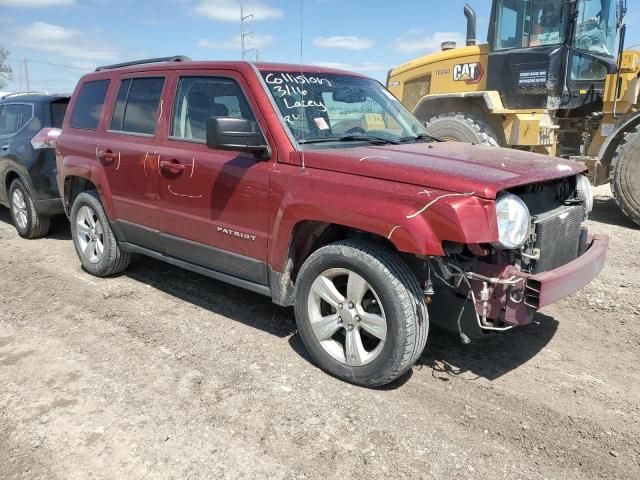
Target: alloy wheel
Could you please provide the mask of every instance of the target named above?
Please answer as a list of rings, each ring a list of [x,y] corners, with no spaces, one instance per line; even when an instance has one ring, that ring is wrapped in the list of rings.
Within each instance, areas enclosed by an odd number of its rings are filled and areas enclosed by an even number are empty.
[[[353,367],[364,366],[374,361],[381,354],[387,334],[387,322],[383,307],[377,294],[370,284],[362,277],[351,270],[340,268],[327,270],[317,277],[311,287],[308,302],[308,310],[311,327],[317,340],[325,351],[340,363]]]
[[[76,217],[75,232],[78,245],[84,258],[91,263],[96,264],[102,260],[104,253],[104,235],[102,226],[96,213],[93,209],[85,205],[79,209]]]
[[[28,220],[28,213],[26,201],[25,197],[22,191],[18,187],[13,191],[12,198],[12,207],[13,215],[17,225],[21,230],[25,230],[27,228]]]

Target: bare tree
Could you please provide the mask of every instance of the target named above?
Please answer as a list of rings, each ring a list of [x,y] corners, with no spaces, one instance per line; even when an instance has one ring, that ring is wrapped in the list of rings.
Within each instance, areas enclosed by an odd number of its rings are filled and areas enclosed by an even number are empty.
[[[0,48],[0,90],[5,88],[8,84],[8,80],[12,80],[12,68],[9,66],[8,61],[9,51],[1,47]]]

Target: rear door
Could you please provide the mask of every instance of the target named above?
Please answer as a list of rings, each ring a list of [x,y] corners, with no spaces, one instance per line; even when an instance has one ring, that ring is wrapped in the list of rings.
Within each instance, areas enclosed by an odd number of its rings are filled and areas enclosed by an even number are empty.
[[[156,178],[158,171],[157,132],[163,110],[162,95],[166,80],[164,75],[145,73],[122,76],[112,97],[106,132],[97,145],[96,156],[102,165],[109,182],[115,215],[114,226],[122,240],[154,250],[161,250],[158,238],[158,221],[156,197]]]
[[[214,75],[211,71],[203,72],[176,72],[172,97],[171,114],[167,123],[168,134],[164,140],[160,152],[160,166],[158,180],[159,214],[162,244],[169,255],[258,284],[267,285],[268,201],[269,173],[276,159],[268,161],[260,160],[247,153],[209,149],[206,144],[206,126],[208,117],[243,117],[255,122],[256,127],[265,132],[265,123],[254,103],[244,79],[235,72],[221,71]]]

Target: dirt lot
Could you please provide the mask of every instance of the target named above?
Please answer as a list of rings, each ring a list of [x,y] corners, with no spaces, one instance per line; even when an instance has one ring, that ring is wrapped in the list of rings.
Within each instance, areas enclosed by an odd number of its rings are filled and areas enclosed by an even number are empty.
[[[537,324],[463,347],[454,336],[433,330],[425,353],[412,372],[387,389],[371,391],[341,383],[311,366],[296,334],[292,311],[275,307],[266,298],[147,259],[138,259],[124,276],[101,281],[81,271],[64,218],[56,223],[51,237],[33,242],[19,239],[10,224],[8,210],[0,208],[0,478],[115,478],[181,478],[318,479],[344,478],[535,479],[640,478],[640,261],[640,231],[619,214],[606,188],[600,189],[590,229],[611,235],[610,260],[601,277],[588,288],[538,315]]]

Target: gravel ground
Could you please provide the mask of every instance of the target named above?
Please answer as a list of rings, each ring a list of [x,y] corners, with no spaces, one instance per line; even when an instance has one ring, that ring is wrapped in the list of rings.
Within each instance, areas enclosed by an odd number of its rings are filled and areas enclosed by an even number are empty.
[[[530,479],[640,479],[640,376],[637,366],[640,355],[640,231],[618,212],[607,188],[599,188],[590,229],[611,235],[610,257],[603,275],[585,290],[541,312],[533,325],[463,347],[453,335],[433,329],[425,352],[413,370],[387,389],[367,390],[339,382],[311,365],[296,334],[292,310],[273,306],[268,299],[149,259],[139,258],[124,276],[98,280],[81,271],[64,218],[56,222],[50,238],[34,241],[20,240],[9,223],[9,211],[0,207],[0,479],[175,478],[318,479],[347,478]]]

